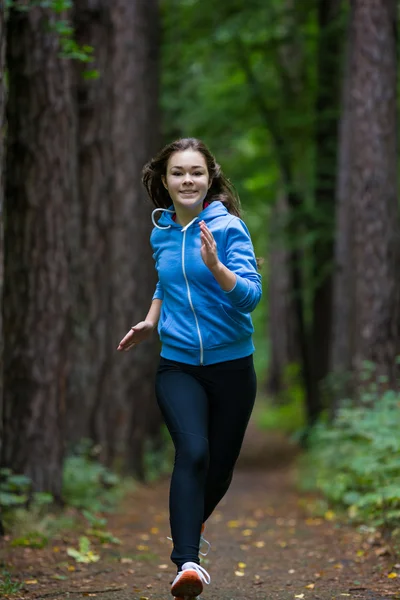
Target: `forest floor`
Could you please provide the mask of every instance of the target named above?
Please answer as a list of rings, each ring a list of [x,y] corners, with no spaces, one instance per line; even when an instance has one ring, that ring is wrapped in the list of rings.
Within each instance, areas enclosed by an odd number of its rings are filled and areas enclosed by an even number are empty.
[[[207,524],[205,536],[213,546],[202,564],[211,574],[211,583],[202,593],[203,600],[342,600],[348,599],[379,600],[400,598],[400,558],[395,559],[381,538],[338,523],[331,511],[323,517],[312,516],[313,497],[297,492],[294,483],[294,460],[298,451],[279,435],[260,432],[251,424],[231,489]],[[67,547],[78,547],[79,531],[68,531],[43,549],[13,548],[7,538],[0,543],[1,562],[22,584],[20,591],[9,598],[29,600],[68,598],[78,600],[95,597],[99,600],[158,600],[170,598],[170,583],[176,573],[169,559],[172,544],[166,539],[170,534],[168,522],[168,481],[164,480],[147,486],[139,486],[126,497],[118,513],[108,516],[107,530],[120,539],[121,544],[93,544],[93,550],[101,557],[96,563],[82,564],[67,555]]]

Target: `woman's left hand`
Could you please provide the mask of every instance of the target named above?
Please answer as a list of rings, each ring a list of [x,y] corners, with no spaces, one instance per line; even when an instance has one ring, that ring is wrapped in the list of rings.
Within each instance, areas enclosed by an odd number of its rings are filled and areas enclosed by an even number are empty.
[[[204,262],[206,266],[210,269],[215,268],[219,263],[218,252],[216,243],[214,238],[211,232],[206,225],[204,221],[200,221],[201,239],[201,255]]]

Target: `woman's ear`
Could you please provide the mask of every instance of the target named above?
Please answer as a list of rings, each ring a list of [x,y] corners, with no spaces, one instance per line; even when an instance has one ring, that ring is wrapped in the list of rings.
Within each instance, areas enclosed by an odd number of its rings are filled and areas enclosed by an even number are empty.
[[[211,186],[213,182],[213,181],[211,178],[208,186],[208,188],[209,190]]]
[[[165,189],[169,190],[168,189],[168,185],[167,187],[166,179],[164,175],[161,176],[161,177],[163,185],[164,185]]]

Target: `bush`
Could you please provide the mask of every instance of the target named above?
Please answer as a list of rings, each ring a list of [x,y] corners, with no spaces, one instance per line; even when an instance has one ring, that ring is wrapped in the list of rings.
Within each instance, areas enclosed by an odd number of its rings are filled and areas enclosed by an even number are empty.
[[[349,403],[341,408],[333,424],[319,423],[310,437],[310,450],[302,459],[300,466],[300,488],[321,491],[332,504],[346,509],[349,517],[356,522],[366,522],[372,525],[394,527],[400,525],[400,393],[388,390],[381,396],[376,395],[371,405],[372,393],[368,393],[360,405],[354,406]]]
[[[90,441],[83,441],[76,453],[67,457],[64,464],[62,497],[68,506],[72,506],[78,509],[85,509],[95,512],[104,512],[111,511],[121,499],[125,489],[127,480],[123,483],[120,477],[97,461],[93,453]]]

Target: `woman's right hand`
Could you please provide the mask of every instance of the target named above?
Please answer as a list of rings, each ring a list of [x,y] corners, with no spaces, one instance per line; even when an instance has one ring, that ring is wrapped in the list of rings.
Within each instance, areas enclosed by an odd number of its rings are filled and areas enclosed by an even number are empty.
[[[141,342],[147,339],[151,334],[155,328],[153,323],[149,321],[145,320],[145,321],[140,322],[129,330],[129,331],[120,342],[117,348],[118,351],[125,351],[129,350],[136,345]]]

